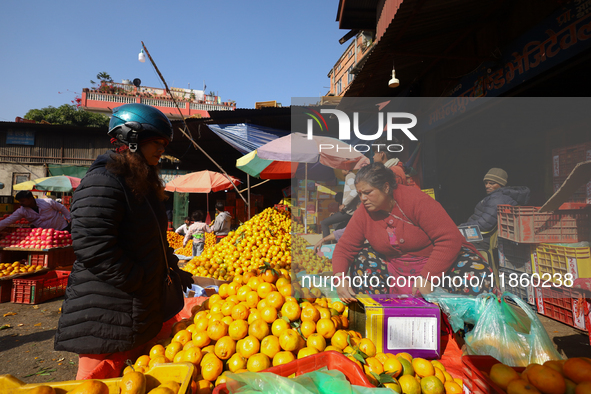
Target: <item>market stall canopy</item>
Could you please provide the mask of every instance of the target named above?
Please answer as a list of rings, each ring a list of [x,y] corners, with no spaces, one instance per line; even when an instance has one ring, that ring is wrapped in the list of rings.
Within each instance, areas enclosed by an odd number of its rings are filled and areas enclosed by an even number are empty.
[[[244,123],[232,124],[220,125],[216,124],[208,125],[209,129],[234,148],[244,154],[251,152],[275,139],[288,135],[289,131],[280,130],[262,126]]]
[[[264,179],[290,179],[294,176],[298,166],[298,163],[282,161],[278,161],[262,159],[257,155],[257,149],[236,160],[236,167],[241,170],[254,177]]]
[[[292,133],[284,137],[278,138],[266,144],[258,149],[258,156],[263,159],[281,161],[286,161],[300,163],[315,163],[319,161],[322,164],[331,168],[344,169],[351,170],[360,168],[365,165],[369,164],[369,159],[362,154],[354,150],[352,146],[337,139],[329,137],[319,136],[314,136],[310,140],[304,133]]]
[[[49,191],[56,192],[72,192],[79,186],[81,179],[79,178],[68,176],[55,176],[51,177],[45,177],[20,183],[13,186],[13,190],[25,190],[41,192]]]
[[[233,187],[232,184],[237,185],[241,183],[241,181],[234,177],[230,176],[230,179],[221,173],[206,170],[182,175],[167,183],[165,187],[165,191],[187,193],[207,193],[220,191],[229,189]]]

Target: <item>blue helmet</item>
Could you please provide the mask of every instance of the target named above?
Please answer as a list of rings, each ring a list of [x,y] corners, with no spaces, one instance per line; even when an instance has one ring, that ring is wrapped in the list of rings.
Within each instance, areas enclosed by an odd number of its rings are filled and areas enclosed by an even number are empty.
[[[168,118],[159,110],[151,106],[142,104],[126,104],[119,107],[114,108],[113,112],[109,125],[108,135],[129,146],[130,152],[136,152],[138,141],[152,137],[161,137],[170,142],[173,138],[173,131],[172,126]]]

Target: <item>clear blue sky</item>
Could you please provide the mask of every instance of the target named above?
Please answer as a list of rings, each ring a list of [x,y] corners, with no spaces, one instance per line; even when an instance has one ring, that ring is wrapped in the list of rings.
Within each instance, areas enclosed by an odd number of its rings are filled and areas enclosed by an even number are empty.
[[[208,91],[217,92],[223,100],[236,100],[238,108],[253,108],[256,101],[276,100],[286,106],[290,105],[291,97],[315,97],[325,94],[329,85],[328,72],[349,43],[340,46],[338,39],[348,32],[339,29],[336,20],[338,0],[196,1],[113,0],[93,1],[2,1],[0,17],[0,50],[2,75],[0,79],[0,121],[13,121],[18,116],[24,116],[29,109],[68,104],[103,71],[109,73],[115,82],[127,79],[141,78],[143,86],[164,87],[148,60],[144,64],[137,61],[143,40],[170,87],[202,89],[204,80]]]

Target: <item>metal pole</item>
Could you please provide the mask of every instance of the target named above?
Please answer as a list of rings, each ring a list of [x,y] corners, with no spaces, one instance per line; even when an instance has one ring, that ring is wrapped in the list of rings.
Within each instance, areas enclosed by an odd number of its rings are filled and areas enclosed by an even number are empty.
[[[251,204],[250,185],[250,177],[248,173],[247,175],[247,190],[248,208],[248,220],[250,220],[251,216]]]
[[[304,218],[305,234],[307,234],[307,228],[308,214],[307,210],[308,200],[307,179],[308,177],[307,172],[308,168],[306,162],[305,165],[305,182],[304,186],[305,196]]]

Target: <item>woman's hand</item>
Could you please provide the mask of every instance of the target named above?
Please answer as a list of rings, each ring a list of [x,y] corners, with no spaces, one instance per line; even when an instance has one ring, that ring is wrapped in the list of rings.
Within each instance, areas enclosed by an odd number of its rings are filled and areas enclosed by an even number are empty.
[[[320,249],[322,246],[324,242],[324,238],[323,238],[317,242],[314,246],[314,253],[317,254],[319,253]]]
[[[416,280],[411,293],[414,296],[426,294],[430,294],[433,290],[433,288],[431,282],[422,278],[421,279],[421,280],[417,282]],[[417,286],[420,285],[422,286]]]
[[[345,303],[349,304],[348,303],[357,301],[354,290],[351,288],[347,282],[343,280],[343,274],[334,277],[340,277],[340,281],[338,282],[339,286],[336,288],[338,297]]]

